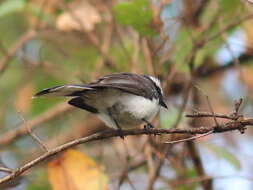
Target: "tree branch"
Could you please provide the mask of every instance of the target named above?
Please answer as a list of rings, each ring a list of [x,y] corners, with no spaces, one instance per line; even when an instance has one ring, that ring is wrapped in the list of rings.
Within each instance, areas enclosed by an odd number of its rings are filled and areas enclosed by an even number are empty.
[[[212,133],[219,133],[228,131],[239,130],[242,134],[248,125],[253,125],[253,119],[245,119],[241,118],[240,120],[232,121],[222,124],[212,126],[208,127],[188,128],[184,129],[175,128],[169,129],[152,129],[150,130],[142,129],[124,130],[119,133],[118,131],[114,130],[106,131],[94,134],[87,137],[80,138],[69,142],[52,149],[24,165],[16,169],[11,173],[0,179],[0,185],[3,185],[20,176],[26,171],[45,160],[57,154],[62,152],[67,149],[73,147],[77,145],[86,143],[110,138],[115,137],[123,136],[142,135],[149,135],[154,134],[152,135],[169,134],[204,134],[212,131]]]

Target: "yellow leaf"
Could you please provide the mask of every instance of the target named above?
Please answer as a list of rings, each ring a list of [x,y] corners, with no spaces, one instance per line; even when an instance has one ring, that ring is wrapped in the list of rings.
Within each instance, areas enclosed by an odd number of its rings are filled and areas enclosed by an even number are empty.
[[[108,179],[107,177],[97,163],[89,157],[82,153],[73,149],[69,149],[59,157],[55,160],[51,161],[48,165],[48,177],[51,184],[54,190],[108,190]]]

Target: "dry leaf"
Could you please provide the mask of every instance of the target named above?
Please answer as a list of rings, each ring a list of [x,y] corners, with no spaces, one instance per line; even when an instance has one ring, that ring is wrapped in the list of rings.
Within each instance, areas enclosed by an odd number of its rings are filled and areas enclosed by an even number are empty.
[[[34,88],[33,83],[29,82],[30,83],[27,83],[17,91],[17,97],[14,105],[16,109],[22,113],[27,113],[29,110],[31,106],[31,98],[34,93]]]
[[[54,190],[108,190],[108,179],[96,162],[89,157],[82,153],[78,151],[72,149],[67,151],[62,155],[55,160],[50,162],[48,165],[48,174],[49,180]]]
[[[59,16],[56,21],[56,26],[59,30],[66,31],[72,31],[76,30],[78,31],[82,31],[84,30],[89,32],[93,30],[96,23],[100,22],[101,18],[97,10],[91,5],[87,2],[86,1],[82,1],[78,3],[80,4],[74,4],[71,6],[69,11],[67,11]]]

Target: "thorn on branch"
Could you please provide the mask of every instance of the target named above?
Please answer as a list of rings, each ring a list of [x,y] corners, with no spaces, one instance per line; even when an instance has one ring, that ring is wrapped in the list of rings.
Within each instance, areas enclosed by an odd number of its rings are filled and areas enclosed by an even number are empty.
[[[233,119],[236,120],[237,120],[241,117],[243,116],[239,115],[239,110],[241,105],[243,101],[243,99],[241,98],[237,101],[235,101],[234,106],[234,112],[230,115],[235,118]]]
[[[244,134],[246,129],[247,129],[246,126],[242,126],[242,128],[238,129],[241,134]]]

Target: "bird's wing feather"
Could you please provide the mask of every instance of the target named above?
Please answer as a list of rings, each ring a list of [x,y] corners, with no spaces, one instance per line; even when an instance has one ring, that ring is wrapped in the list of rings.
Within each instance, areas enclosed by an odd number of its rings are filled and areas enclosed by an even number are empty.
[[[153,83],[147,76],[143,75],[139,75],[131,73],[114,73],[116,74],[107,75],[98,79],[97,80],[86,85],[70,85],[56,86],[51,88],[45,89],[37,93],[34,97],[43,96],[82,96],[88,92],[94,91],[95,92],[98,90],[102,89],[109,88],[117,89],[122,91],[140,96],[142,96],[146,98],[151,99],[154,97],[158,98],[158,95]]]
[[[93,89],[85,85],[64,85],[62,86],[57,86],[50,88],[45,89],[41,91],[34,95],[34,97],[43,96],[78,96],[84,93],[84,91],[89,90],[93,90]]]
[[[107,75],[95,81],[90,83],[87,85],[91,88],[97,89],[110,88],[118,89],[122,91],[141,96],[151,99],[154,97],[154,93],[156,93],[155,88],[153,88],[153,83],[147,78],[141,75],[134,74],[130,73],[114,73],[116,74]]]

